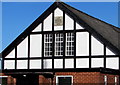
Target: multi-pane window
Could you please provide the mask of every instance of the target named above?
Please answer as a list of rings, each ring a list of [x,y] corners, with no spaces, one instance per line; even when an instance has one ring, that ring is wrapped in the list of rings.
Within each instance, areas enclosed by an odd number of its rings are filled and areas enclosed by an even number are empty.
[[[66,55],[69,56],[73,56],[74,54],[74,33],[66,33]]]
[[[66,51],[65,55],[68,56],[74,56],[74,33],[66,33],[66,39],[64,43],[63,39],[64,35],[63,33],[55,33],[55,39],[54,40],[56,41],[53,41],[53,35],[51,34],[45,34],[44,37],[44,56],[47,57],[51,57],[52,55],[52,47],[53,49],[52,45],[53,47],[52,43],[54,42],[54,55],[57,56],[63,56],[63,52],[64,54],[63,50],[64,48],[63,44],[65,43],[65,53]]]
[[[44,37],[44,56],[47,57],[51,57],[52,55],[52,41],[53,37],[52,34],[45,34]]]
[[[63,33],[57,33],[59,34],[55,34],[55,56],[62,56],[63,54]]]

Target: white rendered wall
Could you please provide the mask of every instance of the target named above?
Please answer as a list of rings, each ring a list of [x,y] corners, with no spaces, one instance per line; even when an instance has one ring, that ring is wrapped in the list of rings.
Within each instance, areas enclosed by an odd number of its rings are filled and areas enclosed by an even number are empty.
[[[44,26],[43,30],[46,31],[52,31],[52,12],[44,21]]]
[[[31,32],[36,32],[41,31],[41,24],[40,24]]]
[[[39,59],[35,60],[30,60],[30,69],[41,69],[41,60]]]
[[[63,68],[63,59],[54,59],[54,68]]]
[[[41,57],[42,55],[42,35],[40,34],[36,34],[38,35],[30,35],[30,57]]]
[[[77,32],[76,35],[76,56],[88,56],[89,54],[89,33],[87,32]]]
[[[106,55],[115,55],[115,54],[106,47]]]
[[[17,60],[17,69],[27,69],[28,61],[29,60]]]
[[[104,67],[104,58],[91,58],[91,66],[92,68],[97,67]]]
[[[106,58],[106,68],[119,69],[119,58]]]
[[[65,30],[73,30],[74,28],[74,20],[71,18],[66,14],[65,15]]]
[[[55,8],[54,15],[56,17],[63,17],[63,11],[58,8],[56,10]],[[63,30],[63,25],[61,26],[54,26],[54,30]]]
[[[76,68],[89,68],[89,58],[76,58]]]
[[[52,59],[45,59],[44,62],[44,68],[47,69],[51,69],[52,67]]]
[[[85,29],[81,26],[80,26],[76,21],[76,29]]]
[[[19,58],[24,57],[28,57],[28,37],[26,37],[17,47],[17,57]]]
[[[104,53],[104,45],[102,43],[92,36],[91,38],[92,46],[91,45],[92,51],[92,55],[103,55]]]
[[[74,59],[65,59],[65,68],[74,68]]]
[[[14,49],[4,58],[15,58],[15,49]]]
[[[4,69],[15,69],[15,60],[5,60],[4,63]]]

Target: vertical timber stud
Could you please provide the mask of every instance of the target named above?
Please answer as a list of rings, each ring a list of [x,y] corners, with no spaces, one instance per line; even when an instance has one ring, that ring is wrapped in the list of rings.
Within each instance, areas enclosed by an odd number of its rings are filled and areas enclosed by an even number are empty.
[[[63,11],[63,69],[65,69],[65,43],[66,39],[64,38],[66,38],[65,31],[65,11]]]
[[[76,21],[74,19],[74,70],[76,67]]]
[[[53,34],[52,43],[52,69],[54,69],[54,47],[55,41],[54,43],[55,39],[54,28],[54,12],[53,10],[52,17],[52,34],[53,32],[52,36]],[[53,78],[52,81],[53,83]]]
[[[17,45],[15,48],[15,69],[17,69]]]
[[[91,33],[89,33],[89,68],[91,68],[91,52],[92,54],[91,49],[92,45],[91,47],[92,44],[90,43],[92,42],[91,39]]]
[[[43,27],[44,23],[43,21],[42,23],[42,57],[41,64],[41,68],[43,71],[44,61],[43,63],[44,53],[44,38],[43,29],[44,25]]]
[[[29,70],[30,62],[30,35],[28,35],[28,68]]]
[[[106,45],[104,43],[104,51],[103,49],[104,53],[104,68],[106,68]]]
[[[0,57],[3,57],[2,60],[2,71],[4,68],[4,59],[5,61],[4,57],[2,56]],[[2,54],[1,53],[1,55],[2,55]]]

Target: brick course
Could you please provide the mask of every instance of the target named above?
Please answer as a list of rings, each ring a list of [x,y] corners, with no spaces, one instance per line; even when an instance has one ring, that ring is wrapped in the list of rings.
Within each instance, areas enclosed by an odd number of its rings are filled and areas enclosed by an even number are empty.
[[[53,85],[56,85],[56,76],[64,76],[68,75],[73,76],[73,81],[74,85],[78,84],[79,85],[85,85],[85,84],[89,85],[93,84],[91,85],[104,85],[105,81],[104,83],[104,76],[107,76],[107,85],[109,85],[113,84],[111,85],[115,84],[115,77],[117,77],[117,85],[118,85],[119,80],[119,76],[117,75],[103,74],[99,72],[56,72],[53,80]],[[50,78],[45,78],[44,76],[40,75],[39,76],[39,84],[42,85],[48,84],[48,85],[52,84],[52,79]],[[14,83],[15,84],[16,83],[16,79],[10,76],[8,76],[7,81],[8,85],[11,85],[9,84]],[[3,76],[5,75],[3,74],[2,74]]]

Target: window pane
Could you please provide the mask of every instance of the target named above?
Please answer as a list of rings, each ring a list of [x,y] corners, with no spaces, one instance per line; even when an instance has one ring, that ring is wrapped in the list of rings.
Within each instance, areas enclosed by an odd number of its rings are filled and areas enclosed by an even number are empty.
[[[65,51],[66,55],[67,56],[74,56],[74,33],[66,33],[66,53]]]
[[[55,34],[55,56],[63,56],[63,33],[58,33],[60,34]]]
[[[45,34],[44,37],[44,56],[47,57],[52,57],[52,47],[53,49],[52,45],[52,41],[53,37],[52,34]]]

